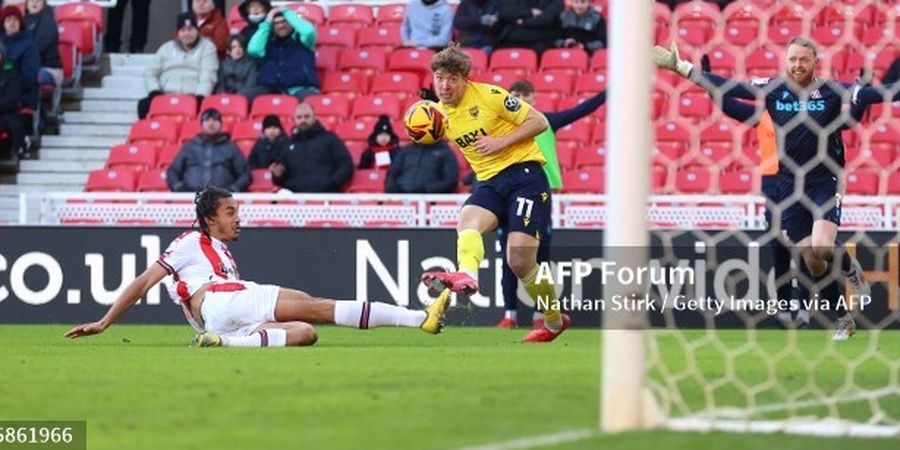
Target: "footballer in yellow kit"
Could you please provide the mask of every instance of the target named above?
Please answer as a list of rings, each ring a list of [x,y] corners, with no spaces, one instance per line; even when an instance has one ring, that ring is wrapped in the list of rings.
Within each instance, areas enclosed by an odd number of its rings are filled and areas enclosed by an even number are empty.
[[[435,304],[446,303],[450,291],[468,294],[478,292],[478,268],[484,257],[483,234],[502,226],[508,233],[507,260],[511,269],[522,282],[529,295],[544,313],[545,326],[530,333],[524,338],[524,342],[550,342],[568,327],[569,318],[561,313],[553,284],[546,280],[538,281],[537,252],[542,230],[546,229],[551,219],[551,190],[542,166],[545,160],[534,138],[549,126],[544,116],[500,87],[468,81],[472,61],[462,50],[452,44],[434,56],[431,62],[435,91],[445,114],[446,138],[458,145],[479,181],[461,210],[457,230],[457,261],[459,273],[426,272],[421,280],[432,289],[444,291]]]

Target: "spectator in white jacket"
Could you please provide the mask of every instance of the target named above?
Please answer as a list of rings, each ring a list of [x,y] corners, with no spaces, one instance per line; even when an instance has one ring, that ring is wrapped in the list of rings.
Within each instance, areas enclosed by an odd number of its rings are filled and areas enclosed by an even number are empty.
[[[440,50],[448,44],[452,37],[453,11],[446,0],[413,0],[409,2],[401,28],[401,38],[404,46],[413,47],[425,47]]]
[[[197,22],[191,13],[181,13],[176,24],[177,37],[163,44],[155,54],[153,63],[146,70],[144,76],[145,86],[149,95],[138,102],[138,116],[142,119],[147,115],[153,98],[162,94],[181,94],[196,95],[200,100],[211,93],[217,80],[218,61],[215,44],[200,35]]]

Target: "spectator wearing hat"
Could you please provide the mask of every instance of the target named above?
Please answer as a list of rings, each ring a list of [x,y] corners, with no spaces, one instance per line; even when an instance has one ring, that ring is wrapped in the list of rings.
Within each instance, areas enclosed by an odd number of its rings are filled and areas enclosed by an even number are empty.
[[[275,115],[268,115],[263,118],[261,135],[254,145],[249,155],[248,164],[251,170],[268,168],[272,171],[272,165],[278,161],[277,149],[288,139],[283,130],[279,117]]]
[[[115,6],[109,8],[107,14],[106,29],[104,33],[104,52],[118,53],[121,47],[122,27],[125,14],[125,9],[130,1],[131,7],[131,22],[129,44],[129,53],[143,53],[147,42],[148,33],[150,0],[118,0]]]
[[[19,112],[22,91],[20,78],[17,71],[5,68],[5,48],[0,43],[0,132],[4,132],[9,134],[8,142],[0,144],[0,169],[17,168],[18,150],[24,146],[24,133],[22,117]]]
[[[272,8],[270,0],[244,0],[238,7],[238,12],[247,24],[241,31],[240,34],[248,43],[257,30],[259,26],[266,18],[266,16]]]
[[[445,140],[441,140],[433,144],[412,144],[402,147],[396,151],[385,179],[385,193],[451,193],[455,191],[457,185],[459,173],[459,167],[456,159]]]
[[[278,7],[270,9],[265,20],[261,23],[248,44],[248,53],[260,61],[258,73],[256,94],[286,94],[295,96],[302,100],[307,96],[318,93],[320,84],[315,64],[316,29],[312,24],[289,9]]]
[[[218,63],[215,46],[207,39],[200,36],[196,21],[190,13],[183,13],[178,16],[176,24],[177,36],[160,47],[155,54],[152,64],[145,70],[144,79],[146,88],[149,93],[147,97],[138,102],[138,115],[142,120],[146,116],[153,98],[162,94],[185,94],[205,97],[211,93],[216,82]]]
[[[215,45],[219,59],[224,58],[228,48],[229,28],[223,13],[218,10],[212,0],[192,0],[192,11],[197,21],[199,27],[200,35],[206,37]]]
[[[247,96],[249,101],[252,103],[252,94],[256,85],[257,71],[256,61],[246,55],[245,42],[242,36],[236,35],[229,38],[229,48],[227,57],[220,63],[218,73],[218,80],[215,89],[215,93],[237,94]]]
[[[251,181],[246,161],[238,148],[222,130],[222,120],[220,112],[212,107],[203,111],[200,118],[202,131],[195,137],[185,143],[166,172],[166,180],[173,192],[195,192],[208,185],[224,188],[232,192],[244,192]]]
[[[22,82],[22,106],[35,111],[38,105],[39,95],[37,80],[41,64],[39,48],[37,42],[30,33],[24,32],[24,17],[22,11],[17,6],[9,5],[0,9],[0,21],[3,25],[3,32],[0,39],[6,50],[4,63],[16,68]]]
[[[294,111],[294,127],[290,139],[281,143],[276,150],[279,160],[272,168],[274,183],[293,192],[340,192],[352,176],[354,169],[352,159],[343,141],[334,133],[325,129],[317,119],[311,105],[302,102]]]
[[[359,169],[388,168],[390,165],[393,152],[399,148],[399,138],[394,132],[391,126],[390,119],[385,115],[381,115],[375,124],[372,132],[368,138],[368,146],[362,154],[358,167]]]

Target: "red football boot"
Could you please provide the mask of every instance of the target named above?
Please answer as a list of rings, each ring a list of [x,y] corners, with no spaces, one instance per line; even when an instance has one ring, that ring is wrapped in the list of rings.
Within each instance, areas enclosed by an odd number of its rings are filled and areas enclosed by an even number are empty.
[[[496,328],[503,329],[513,329],[518,327],[517,320],[505,317],[496,325]]]
[[[557,331],[553,331],[545,327],[538,329],[534,329],[523,338],[523,342],[528,343],[534,343],[551,342],[568,328],[570,323],[570,319],[568,315],[562,313],[562,327]]]
[[[464,272],[449,272],[433,271],[424,273],[421,277],[421,281],[429,288],[429,292],[435,295],[447,287],[453,292],[460,293],[466,295],[471,295],[478,292],[478,282]]]

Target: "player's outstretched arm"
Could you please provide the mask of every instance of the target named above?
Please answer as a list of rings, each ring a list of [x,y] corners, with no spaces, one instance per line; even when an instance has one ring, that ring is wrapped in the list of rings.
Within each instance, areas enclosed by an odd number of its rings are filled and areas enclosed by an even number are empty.
[[[852,104],[864,107],[874,104],[879,103],[896,101],[900,100],[900,82],[895,83],[881,86],[865,86],[855,90],[852,97]]]
[[[673,42],[668,49],[658,45],[653,48],[654,59],[657,67],[673,71],[699,85],[708,91],[719,90],[723,87],[727,88],[723,95],[752,100],[757,99],[761,92],[759,88],[750,83],[731,80],[702,70],[696,70],[691,62],[681,59],[679,53],[677,45]]]
[[[99,321],[91,323],[79,325],[68,331],[64,336],[70,338],[75,338],[97,334],[101,333],[113,323],[126,311],[130,308],[154,286],[166,276],[167,272],[158,264],[154,263],[149,267],[139,276],[133,280],[116,300],[105,315]]]
[[[533,109],[529,109],[525,120],[511,132],[507,135],[494,137],[490,136],[483,136],[476,141],[475,146],[478,152],[484,155],[493,154],[526,139],[536,136],[548,128],[548,124],[547,119],[540,113]]]
[[[554,132],[592,113],[605,103],[606,99],[606,90],[604,90],[585,100],[574,107],[566,110],[555,112],[543,112],[548,121],[550,127]]]

